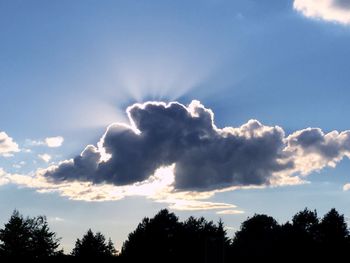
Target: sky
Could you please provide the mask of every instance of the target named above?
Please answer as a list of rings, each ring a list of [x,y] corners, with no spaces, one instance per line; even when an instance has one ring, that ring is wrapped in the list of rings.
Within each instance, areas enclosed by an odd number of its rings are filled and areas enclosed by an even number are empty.
[[[317,210],[320,216],[334,207],[350,218],[350,125],[346,118],[350,113],[350,73],[350,0],[282,0],[260,1],[256,0],[130,1],[39,1],[0,0],[0,225],[4,224],[15,209],[28,216],[46,215],[52,229],[62,238],[61,245],[69,253],[76,241],[90,228],[112,238],[118,249],[144,216],[152,216],[163,208],[168,208],[183,220],[192,215],[216,221],[222,218],[231,237],[241,222],[255,213],[264,213],[274,216],[280,223],[289,220],[293,214],[306,207]]]

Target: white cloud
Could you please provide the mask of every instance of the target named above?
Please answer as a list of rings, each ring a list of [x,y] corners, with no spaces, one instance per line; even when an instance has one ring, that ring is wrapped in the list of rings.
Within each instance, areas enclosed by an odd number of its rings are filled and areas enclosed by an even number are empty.
[[[51,155],[44,153],[46,154],[39,154],[38,156],[39,158],[47,163],[52,159]]]
[[[63,144],[64,138],[61,136],[57,136],[55,137],[47,137],[45,140],[45,142],[48,147],[59,147]]]
[[[19,152],[19,148],[17,143],[13,141],[14,140],[10,137],[4,132],[0,132],[0,156],[8,157],[12,157],[14,152]]]
[[[26,140],[26,144],[30,146],[46,146],[52,148],[54,148],[62,146],[63,142],[64,142],[64,138],[61,136],[57,136],[53,137],[48,137],[43,140],[34,140],[28,139]]]
[[[61,222],[65,221],[63,218],[59,217],[50,217],[49,216],[48,221],[53,222]]]
[[[231,209],[227,210],[224,210],[216,212],[216,214],[223,215],[231,215],[244,214],[245,212],[241,210]]]
[[[136,196],[144,197],[155,201],[156,202],[168,204],[170,208],[175,210],[192,211],[205,210],[228,209],[237,208],[232,204],[203,201],[212,197],[218,191],[195,193],[197,192],[183,192],[179,193],[175,192],[172,184],[174,180],[174,165],[167,167],[161,167],[147,180],[141,183],[136,183],[132,185],[120,186],[116,186],[108,184],[94,184],[87,182],[81,182],[77,181],[71,182],[54,183],[43,176],[44,170],[39,170],[35,173],[30,175],[10,174],[0,169],[0,185],[11,183],[24,187],[33,188],[40,193],[51,193],[56,192],[63,196],[67,197],[72,200],[100,202],[105,201],[115,201],[123,199],[127,197]]]
[[[346,0],[294,0],[293,5],[294,9],[298,11],[308,18],[321,19],[326,21],[330,21],[339,23],[344,24],[350,24],[350,1]]]
[[[170,203],[169,208],[176,210],[187,211],[209,210],[222,209],[227,209],[236,207],[237,206],[231,204],[225,203],[210,202],[195,200],[189,200],[173,199],[173,203],[171,199],[167,200],[166,201]]]
[[[350,183],[348,183],[343,186],[343,191],[349,191],[350,189]]]
[[[7,178],[7,174],[1,167],[0,170],[0,186],[9,183],[9,180]]]

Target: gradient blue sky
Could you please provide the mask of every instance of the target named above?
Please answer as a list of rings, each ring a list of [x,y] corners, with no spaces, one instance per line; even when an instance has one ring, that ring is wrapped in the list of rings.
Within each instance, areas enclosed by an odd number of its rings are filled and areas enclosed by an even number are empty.
[[[87,144],[96,144],[110,122],[126,122],[125,108],[135,102],[143,102],[149,100],[178,101],[186,105],[195,99],[214,111],[216,126],[239,126],[251,119],[256,119],[267,125],[283,127],[287,134],[309,127],[318,127],[326,132],[349,130],[350,98],[350,25],[345,18],[350,16],[346,7],[328,5],[332,18],[321,12],[314,17],[297,10],[296,1],[282,0],[261,1],[257,0],[227,1],[223,0],[181,1],[35,1],[0,0],[0,131],[6,132],[19,146],[20,150],[11,157],[0,156],[0,168],[11,174],[29,174],[39,168],[45,168],[50,165],[39,158],[38,154],[49,154],[54,164],[78,155]],[[151,216],[166,205],[141,197],[130,197],[117,201],[93,202],[71,200],[56,193],[37,193],[35,189],[6,184],[0,187],[0,224],[5,223],[14,208],[27,215],[46,214],[52,227],[62,238],[62,246],[69,252],[76,240],[89,228],[102,232],[111,237],[119,247],[143,216]],[[238,228],[243,219],[255,213],[269,213],[282,222],[304,207],[315,208],[322,214],[333,207],[350,217],[350,193],[343,190],[343,185],[350,182],[350,161],[346,157],[334,168],[327,168],[307,176],[308,184],[271,188],[231,191],[215,195],[208,201],[232,203],[245,213],[232,215],[217,215],[216,210],[188,211],[173,210],[183,219],[190,215],[203,216],[216,221],[221,217],[228,227]],[[61,147],[51,148],[43,144],[35,146],[33,141],[38,142],[52,136],[62,136],[64,141]],[[338,19],[331,8],[345,8]],[[310,2],[309,8],[318,8]]]

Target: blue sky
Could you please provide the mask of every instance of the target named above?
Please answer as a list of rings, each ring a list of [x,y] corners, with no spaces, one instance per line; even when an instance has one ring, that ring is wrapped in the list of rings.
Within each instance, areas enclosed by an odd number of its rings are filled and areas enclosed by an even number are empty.
[[[0,138],[0,167],[3,171],[2,177],[11,178],[16,175],[36,178],[39,169],[44,169],[79,155],[89,143],[96,146],[109,124],[118,122],[129,124],[125,110],[130,104],[150,101],[177,101],[186,107],[194,100],[199,100],[205,108],[213,110],[216,127],[239,127],[254,118],[267,127],[281,126],[286,136],[309,127],[320,128],[326,133],[335,130],[342,132],[350,129],[346,116],[350,113],[349,96],[350,10],[338,0],[309,1],[226,1],[222,0],[180,1],[4,1],[0,3],[0,131],[12,138],[6,151]],[[15,208],[28,215],[46,214],[54,230],[61,236],[64,248],[69,252],[76,239],[89,228],[101,231],[110,236],[119,248],[129,233],[144,216],[151,216],[160,209],[172,205],[150,197],[130,194],[119,200],[100,201],[72,200],[61,192],[44,192],[34,183],[17,183],[19,179],[10,182],[6,179],[0,187],[0,222],[4,223]],[[350,182],[348,152],[346,148],[332,167],[312,168],[307,176],[301,178],[309,182],[296,185],[270,186],[259,189],[240,189],[217,193],[201,201],[235,205],[233,214],[216,214],[223,209],[207,209],[197,210],[171,209],[183,219],[190,215],[201,216],[216,220],[222,217],[227,226],[238,228],[241,221],[254,213],[268,213],[283,221],[306,206],[318,209],[321,214],[334,206],[349,217],[349,192],[343,190],[343,186]],[[50,147],[45,138],[64,138],[58,147]]]

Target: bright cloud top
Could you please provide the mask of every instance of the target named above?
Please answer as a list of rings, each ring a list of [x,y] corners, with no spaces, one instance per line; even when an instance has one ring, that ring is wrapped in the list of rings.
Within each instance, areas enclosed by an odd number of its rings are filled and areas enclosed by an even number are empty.
[[[309,128],[297,131],[287,136],[280,126],[266,126],[256,120],[250,120],[239,127],[229,127],[219,128],[215,125],[213,112],[198,101],[192,101],[188,106],[178,103],[149,102],[128,107],[129,124],[115,123],[109,126],[97,145],[89,145],[76,157],[30,175],[7,174],[3,171],[1,177],[1,183],[12,183],[35,188],[40,192],[57,192],[72,199],[91,201],[118,200],[128,196],[142,196],[168,204],[170,208],[182,210],[220,209],[219,214],[237,214],[243,212],[231,204],[204,201],[219,192],[238,189],[261,188],[269,186],[293,185],[305,182],[304,176],[327,167],[334,167],[345,157],[350,157],[350,131],[324,133],[320,128]]]
[[[14,152],[18,152],[19,150],[18,144],[15,142],[14,142],[12,138],[8,136],[5,132],[0,132],[0,156],[11,156]]]
[[[296,10],[300,12],[305,16],[310,18],[323,19],[323,20],[337,22],[343,24],[350,24],[350,0],[294,0],[293,6]]]

